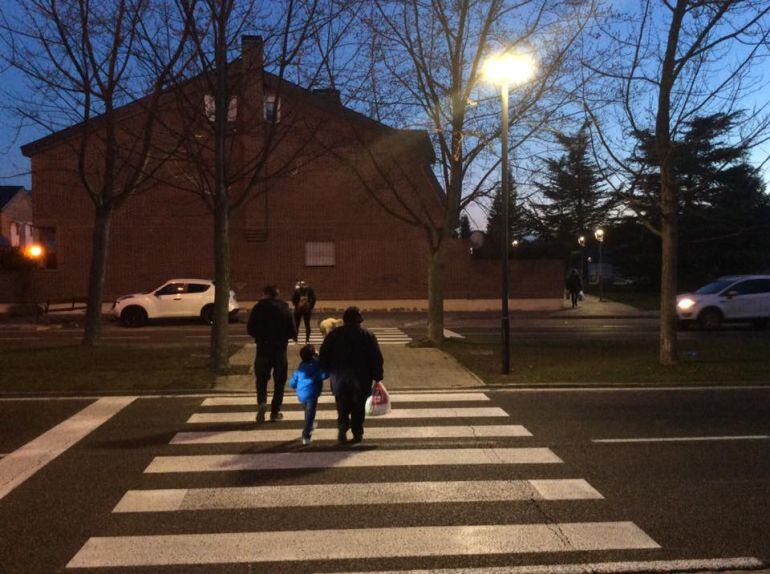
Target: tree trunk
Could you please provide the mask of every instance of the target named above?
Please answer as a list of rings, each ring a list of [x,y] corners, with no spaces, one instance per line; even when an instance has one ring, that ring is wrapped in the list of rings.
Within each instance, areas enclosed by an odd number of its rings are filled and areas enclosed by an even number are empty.
[[[677,287],[678,247],[678,226],[677,222],[678,210],[678,203],[677,194],[674,183],[670,181],[670,169],[665,164],[661,170],[661,197],[662,217],[661,234],[662,244],[660,322],[659,344],[659,360],[662,365],[675,365],[678,361],[676,299]]]
[[[89,277],[84,335],[82,341],[83,346],[95,346],[99,344],[101,334],[102,312],[103,290],[106,273],[107,255],[112,212],[110,207],[96,206],[92,242],[92,253]]]
[[[436,344],[440,344],[443,340],[444,336],[444,286],[445,264],[447,245],[446,238],[439,241],[438,247],[431,246],[429,252],[428,295],[428,336],[429,340]]]
[[[218,374],[225,374],[229,368],[229,312],[230,280],[229,211],[227,205],[219,205],[215,209],[214,242],[215,272],[215,301],[214,318],[211,335],[211,351],[210,355],[212,370]]]

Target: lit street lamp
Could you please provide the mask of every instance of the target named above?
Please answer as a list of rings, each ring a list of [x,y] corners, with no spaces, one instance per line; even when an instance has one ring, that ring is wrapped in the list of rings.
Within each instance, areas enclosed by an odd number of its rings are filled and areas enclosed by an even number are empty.
[[[485,63],[483,73],[485,80],[501,87],[502,119],[501,142],[502,149],[501,164],[502,175],[501,190],[503,209],[503,234],[501,245],[506,246],[510,245],[509,198],[508,131],[509,127],[508,106],[508,94],[509,86],[520,85],[533,77],[535,72],[535,64],[533,59],[529,54],[503,53],[489,58]],[[502,332],[502,374],[510,374],[510,324],[508,303],[509,299],[509,272],[508,249],[504,248],[501,255],[502,259],[502,318],[501,322]]]
[[[604,300],[603,295],[604,290],[603,287],[603,256],[602,247],[604,239],[604,231],[600,228],[595,231],[595,237],[599,244],[599,272],[598,276],[600,292],[600,302]]]
[[[580,252],[580,273],[581,281],[585,281],[584,268],[585,250],[586,240],[585,236],[581,235],[578,239],[578,242],[581,249]]]

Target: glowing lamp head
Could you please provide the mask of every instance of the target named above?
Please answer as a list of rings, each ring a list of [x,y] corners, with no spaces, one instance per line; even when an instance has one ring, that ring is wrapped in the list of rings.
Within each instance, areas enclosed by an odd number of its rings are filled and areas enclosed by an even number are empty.
[[[534,77],[536,69],[535,61],[531,55],[524,53],[504,53],[488,57],[490,58],[485,62],[482,72],[485,80],[491,83],[499,85],[511,85],[513,86],[525,83]]]
[[[584,247],[586,243],[586,239],[585,236],[581,235],[578,239],[578,242],[581,247]]]
[[[30,259],[39,259],[44,255],[44,250],[41,246],[37,244],[33,244],[26,248],[25,252],[25,256]]]
[[[516,239],[515,238],[512,242],[512,247],[515,248],[519,246],[519,241]]]
[[[595,237],[597,241],[602,242],[603,242],[604,238],[604,231],[600,228],[595,231]]]

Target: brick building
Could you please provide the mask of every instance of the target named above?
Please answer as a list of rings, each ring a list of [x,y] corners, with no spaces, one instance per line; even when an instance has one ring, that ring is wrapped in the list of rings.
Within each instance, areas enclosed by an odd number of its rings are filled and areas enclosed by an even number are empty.
[[[263,71],[259,38],[245,37],[242,56],[231,64],[229,74],[238,94],[228,108],[234,131],[232,152],[236,169],[260,154],[261,139],[243,127],[249,118],[276,123],[284,133],[268,163],[279,166],[231,219],[231,284],[241,302],[255,300],[266,282],[275,282],[286,293],[300,277],[314,286],[321,306],[339,307],[352,300],[365,308],[427,308],[427,248],[425,230],[403,222],[393,211],[405,202],[428,214],[437,212],[441,191],[432,172],[433,152],[425,132],[392,129],[343,106],[333,90],[307,90]],[[186,155],[170,160],[156,178],[115,212],[111,230],[104,298],[155,287],[171,277],[213,277],[212,215],[202,197],[171,181],[194,171]],[[51,266],[38,272],[35,289],[42,297],[80,297],[86,292],[94,209],[78,178],[73,142],[79,137],[76,126],[25,145],[21,151],[31,159],[35,223],[44,233],[46,246],[54,255]],[[446,282],[447,309],[496,308],[499,295],[499,267],[492,262],[471,260],[468,242],[454,239],[449,251]],[[564,269],[561,261],[513,261],[511,294],[513,307],[552,307],[560,305]],[[181,116],[178,95],[168,95],[163,107],[165,132],[157,135],[159,141],[171,140],[172,126],[190,126],[189,141],[206,139],[196,122]],[[397,171],[391,179],[400,190],[399,198],[381,187],[371,152],[396,159]],[[199,105],[203,123],[211,113],[212,98],[195,79],[185,88],[184,106]],[[121,111],[128,125],[142,110],[136,102]]]

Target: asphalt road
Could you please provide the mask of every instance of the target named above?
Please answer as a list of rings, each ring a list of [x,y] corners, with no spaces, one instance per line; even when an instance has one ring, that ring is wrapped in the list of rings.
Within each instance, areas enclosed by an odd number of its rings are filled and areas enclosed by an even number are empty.
[[[115,564],[108,572],[352,572],[367,570],[476,567],[482,571],[494,566],[748,557],[770,560],[770,388],[760,389],[564,391],[485,391],[490,400],[449,401],[446,394],[431,401],[394,404],[394,409],[503,407],[503,416],[492,418],[455,412],[456,418],[371,419],[369,431],[474,425],[474,436],[449,438],[370,439],[355,449],[321,441],[304,449],[296,441],[169,444],[178,432],[192,432],[221,441],[219,431],[254,430],[253,423],[188,423],[192,414],[226,415],[254,410],[249,404],[205,406],[202,397],[138,398],[0,499],[0,571],[5,572],[57,572],[76,557],[84,565],[99,557],[83,548],[92,537],[113,537],[108,544],[139,543],[129,536],[149,536],[151,550],[105,554]],[[518,500],[429,501],[420,499],[406,504],[382,495],[379,482],[526,481],[584,479],[602,498],[544,500],[526,496]],[[33,435],[65,420],[90,401],[0,401],[4,445],[10,449],[19,447]],[[554,552],[546,542],[574,544],[568,525],[577,523],[632,523],[633,540],[651,540],[661,548],[619,549],[590,531],[584,535],[588,541],[611,549]],[[197,504],[185,510],[117,513],[112,510],[129,490],[206,488]],[[254,508],[249,502],[236,508],[216,507],[224,487],[276,486],[281,494],[292,485],[303,487],[300,506]],[[245,564],[189,564],[196,554],[224,552],[230,537],[252,532],[256,538],[240,540],[228,558],[252,552],[285,556],[287,560]],[[294,452],[298,465],[291,469],[227,470],[233,461],[202,458],[206,455],[264,455]],[[521,525],[547,525],[547,531],[524,553],[509,551],[518,544],[516,536],[479,535],[479,524],[498,529]],[[369,499],[355,506],[352,491],[345,505],[319,499],[320,488],[341,484],[363,484]],[[513,448],[546,449],[563,462],[557,464],[521,463],[495,459]],[[164,556],[183,565],[161,566],[149,556],[175,545],[171,535],[203,535],[196,545]],[[357,534],[376,539],[370,552],[386,554],[379,558],[343,558],[340,553]],[[196,472],[146,472],[163,457],[189,456]],[[477,428],[488,425],[522,425],[532,436],[485,437]],[[455,527],[462,527],[463,540],[474,552],[429,551],[449,542]],[[418,558],[396,556],[398,548],[424,542]],[[314,455],[334,457],[334,466],[323,468],[306,464]],[[289,429],[298,435],[300,422],[286,420],[269,426],[267,430]],[[382,465],[346,466],[364,456],[381,456]],[[125,569],[120,562],[147,559],[154,565]],[[450,463],[431,463],[432,456],[448,448]],[[607,439],[661,439],[665,442],[595,442]],[[315,547],[313,561],[291,560]],[[483,463],[465,464],[476,454],[490,458]],[[502,555],[488,549],[498,544],[510,550]],[[319,430],[333,427],[333,420],[321,420]],[[407,457],[389,467],[388,456]],[[300,409],[289,396],[286,411]]]
[[[550,340],[562,340],[576,337],[602,340],[620,337],[628,339],[655,340],[658,335],[658,319],[628,318],[574,318],[550,317],[539,314],[518,314],[511,317],[511,335],[513,339],[520,338]],[[105,344],[166,345],[209,345],[210,328],[195,320],[166,320],[135,329],[125,328],[115,321],[105,321],[102,340]],[[0,323],[0,346],[43,346],[76,344],[82,339],[82,326],[75,324],[56,325],[36,330],[32,325],[20,330],[17,326]],[[447,313],[445,327],[462,335],[485,334],[495,335],[500,332],[500,317],[495,314],[471,314]],[[397,327],[413,338],[425,337],[425,315],[415,313],[367,314],[366,326],[370,328],[385,327]],[[756,330],[747,325],[735,324],[714,332],[691,330],[679,332],[682,340],[701,339],[770,339],[770,330]],[[239,323],[230,325],[231,341],[236,344],[249,342],[244,319]]]

